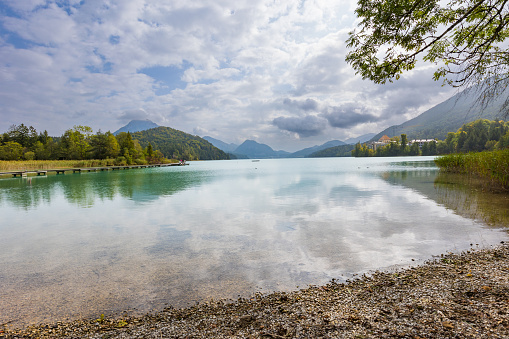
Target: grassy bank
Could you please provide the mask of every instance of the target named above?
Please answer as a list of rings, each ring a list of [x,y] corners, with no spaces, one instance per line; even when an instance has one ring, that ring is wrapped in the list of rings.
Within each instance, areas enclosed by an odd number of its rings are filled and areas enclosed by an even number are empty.
[[[101,167],[111,166],[118,165],[114,159],[106,159],[102,160],[39,160],[17,161],[0,161],[0,172],[14,171],[35,170],[62,169],[60,168],[78,168]]]
[[[449,172],[460,173],[470,175],[474,175],[484,179],[489,183],[491,187],[498,188],[505,190],[509,190],[509,149],[486,152],[482,152],[461,154],[454,154],[442,156],[436,159],[435,163],[439,166],[442,171]]]

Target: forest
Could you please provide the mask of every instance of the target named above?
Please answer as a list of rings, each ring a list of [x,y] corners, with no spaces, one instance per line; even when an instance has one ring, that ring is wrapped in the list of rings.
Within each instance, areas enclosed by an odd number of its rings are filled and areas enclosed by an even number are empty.
[[[374,149],[368,144],[356,144],[354,149],[351,152],[352,156],[359,157],[382,156],[407,156],[430,155],[442,155],[456,153],[462,153],[488,151],[509,148],[509,122],[505,122],[501,120],[496,120],[492,121],[484,119],[481,119],[462,125],[457,132],[449,132],[445,140],[441,141],[433,141],[425,143],[421,147],[415,142],[410,144],[405,133],[400,136],[391,138],[391,142],[385,146]]]
[[[74,160],[97,159],[111,159],[112,165],[150,164],[170,162],[169,159],[204,160],[220,158],[224,159],[228,156],[204,140],[196,140],[192,138],[198,138],[179,131],[164,127],[159,127],[149,134],[143,132],[129,133],[124,132],[114,135],[109,131],[104,133],[99,130],[94,134],[92,128],[85,126],[75,126],[71,129],[66,130],[60,137],[50,137],[47,131],[38,133],[34,127],[21,124],[11,126],[8,131],[0,135],[0,160]]]

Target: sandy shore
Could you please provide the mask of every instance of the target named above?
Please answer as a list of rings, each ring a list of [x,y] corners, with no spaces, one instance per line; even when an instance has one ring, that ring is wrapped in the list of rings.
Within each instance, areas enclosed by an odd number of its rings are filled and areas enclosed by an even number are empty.
[[[241,299],[234,303],[212,302],[183,309],[169,309],[138,318],[94,319],[30,327],[23,330],[13,330],[4,325],[0,325],[0,338],[256,338],[489,338],[509,338],[509,246],[501,243],[500,247],[469,251],[459,254],[447,254],[419,266],[395,272],[377,272],[343,284],[332,282],[324,286],[317,286],[290,293],[275,292],[269,295],[256,295],[249,299]]]

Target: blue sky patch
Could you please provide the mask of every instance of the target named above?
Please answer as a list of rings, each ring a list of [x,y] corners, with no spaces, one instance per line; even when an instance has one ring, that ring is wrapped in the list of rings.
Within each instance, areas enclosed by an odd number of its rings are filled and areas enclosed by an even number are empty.
[[[29,49],[35,46],[42,46],[39,44],[37,44],[32,41],[21,38],[19,35],[11,32],[5,32],[6,42],[11,45],[15,47],[17,49]]]
[[[0,1],[0,15],[10,17],[21,18],[21,16],[19,14],[12,10],[12,8],[6,5]]]
[[[72,15],[73,13],[72,9],[77,9],[81,7],[84,3],[85,2],[84,0],[80,1],[80,3],[75,5],[71,5],[68,0],[58,0],[60,1],[56,1],[56,5],[66,11],[68,15]]]
[[[119,44],[120,42],[120,36],[116,35],[111,35],[109,38],[109,40],[110,44],[115,45]]]
[[[110,62],[106,62],[102,64],[102,67],[99,67],[92,65],[85,66],[86,69],[91,73],[109,73],[112,69],[113,65],[114,64]]]
[[[155,80],[160,85],[156,89],[156,95],[162,95],[169,94],[172,90],[177,89],[183,89],[186,87],[187,83],[181,80],[185,70],[189,68],[191,64],[185,61],[182,67],[172,66],[157,66],[145,68],[138,71],[138,73],[146,74]]]

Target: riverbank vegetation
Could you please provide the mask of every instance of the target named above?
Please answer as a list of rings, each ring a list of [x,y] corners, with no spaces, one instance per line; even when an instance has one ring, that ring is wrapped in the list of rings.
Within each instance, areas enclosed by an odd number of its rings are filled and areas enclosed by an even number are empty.
[[[100,167],[115,166],[118,162],[114,159],[97,159],[93,160],[34,160],[0,161],[0,172],[4,172],[20,170],[30,171],[33,170],[46,170],[51,169],[74,168],[85,168]]]
[[[485,180],[491,187],[498,188],[505,190],[509,190],[509,148],[501,150],[497,150],[486,152],[479,152],[461,153],[446,155],[435,159],[435,163],[439,166],[442,171],[447,172],[459,173],[479,177]]]
[[[104,161],[109,165],[139,165],[159,163],[164,163],[181,160],[197,160],[228,159],[227,155],[206,141],[198,137],[166,127],[160,127],[147,131],[132,133],[121,132],[115,135],[108,131],[104,133],[100,130],[94,134],[91,128],[87,126],[75,126],[71,129],[66,130],[60,137],[50,137],[46,131],[39,133],[31,126],[21,124],[17,126],[13,124],[7,132],[0,134],[0,160],[7,161],[23,161],[43,160],[47,161],[64,160],[70,161],[99,160]],[[67,164],[60,163],[55,167],[67,167]],[[33,166],[28,164],[21,164],[25,166]]]
[[[21,124],[11,126],[9,130],[1,135],[0,144],[0,160],[9,161],[17,161],[24,160],[28,161],[39,160],[53,161],[57,160],[78,161],[89,160],[103,160],[112,165],[146,164],[168,162],[161,152],[153,149],[152,144],[143,149],[137,140],[133,139],[130,133],[120,133],[116,136],[109,132],[104,133],[99,130],[95,135],[89,126],[75,126],[71,129],[66,130],[61,137],[50,137],[46,131],[38,134],[34,127]],[[59,162],[59,167],[68,165]]]

